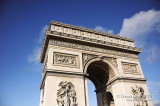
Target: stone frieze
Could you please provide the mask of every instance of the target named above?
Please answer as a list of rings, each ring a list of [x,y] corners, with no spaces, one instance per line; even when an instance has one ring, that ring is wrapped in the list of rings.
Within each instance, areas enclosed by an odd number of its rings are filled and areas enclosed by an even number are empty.
[[[107,53],[108,54],[120,56],[132,58],[137,58],[139,57],[135,54],[128,53],[114,50],[105,49],[91,46],[83,45],[84,44],[79,44],[67,42],[56,40],[50,40],[49,43],[53,45],[61,46],[66,47],[78,49],[90,51],[93,51],[103,53]]]
[[[64,53],[54,52],[54,64],[57,65],[62,65],[67,66],[78,67],[79,65],[79,60],[77,55],[66,54]]]
[[[139,73],[138,65],[134,63],[130,63],[122,62],[122,66],[124,74],[125,73],[136,74],[140,74]]]
[[[94,30],[82,27],[70,25],[66,24],[53,21],[51,23],[50,30],[53,31],[64,33],[69,34],[81,36],[86,37],[90,39],[92,39],[92,38],[104,41],[107,41],[113,43],[125,45],[132,47],[134,47],[134,43],[132,39],[126,38],[121,36],[117,36],[112,34],[109,34],[107,33]]]

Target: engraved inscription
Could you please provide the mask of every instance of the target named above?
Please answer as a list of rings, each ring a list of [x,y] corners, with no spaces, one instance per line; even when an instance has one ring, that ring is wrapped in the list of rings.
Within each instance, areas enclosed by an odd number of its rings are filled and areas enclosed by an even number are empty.
[[[66,54],[62,53],[55,52],[54,55],[54,64],[58,65],[62,65],[69,66],[78,67],[79,65],[78,64],[78,60],[79,60],[77,55]]]
[[[137,64],[132,63],[128,63],[122,62],[123,69],[124,73],[134,73],[132,74],[136,73],[139,73],[138,66]]]
[[[77,100],[76,95],[76,91],[74,90],[74,86],[71,82],[63,81],[59,83],[59,87],[60,87],[57,91],[57,100],[58,106],[78,106],[78,103],[76,103]]]

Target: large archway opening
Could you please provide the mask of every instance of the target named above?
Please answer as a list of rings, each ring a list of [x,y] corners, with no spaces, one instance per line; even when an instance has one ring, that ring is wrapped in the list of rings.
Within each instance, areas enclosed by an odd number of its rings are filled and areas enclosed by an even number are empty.
[[[87,71],[86,71],[88,75],[87,78],[91,81],[88,81],[88,86],[89,98],[89,102],[90,106],[94,104],[94,106],[114,106],[114,100],[113,96],[111,92],[108,93],[106,92],[107,88],[107,84],[110,79],[115,75],[112,69],[106,62],[99,60],[97,61],[95,61],[91,63],[87,66]],[[94,92],[95,91],[93,95],[93,88],[95,89]],[[95,99],[96,97],[97,101],[96,103]],[[94,84],[94,88],[93,86]]]

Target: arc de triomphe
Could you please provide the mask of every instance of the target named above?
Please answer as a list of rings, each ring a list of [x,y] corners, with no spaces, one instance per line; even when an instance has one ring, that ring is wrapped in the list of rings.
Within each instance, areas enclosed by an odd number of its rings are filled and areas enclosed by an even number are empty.
[[[87,79],[91,80],[95,86],[96,90],[97,100],[98,106],[153,106],[149,96],[149,94],[145,79],[140,65],[138,55],[142,51],[134,46],[134,41],[131,39],[102,32],[77,26],[51,21],[49,27],[46,32],[42,49],[41,56],[41,63],[43,63],[43,67],[42,82],[40,88],[41,89],[40,106],[89,106],[88,100],[87,83]]]

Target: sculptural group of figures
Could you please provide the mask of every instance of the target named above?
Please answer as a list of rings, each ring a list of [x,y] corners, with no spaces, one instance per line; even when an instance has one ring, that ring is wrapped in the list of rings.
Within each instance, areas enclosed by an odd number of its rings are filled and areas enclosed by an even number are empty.
[[[72,65],[76,66],[77,64],[76,57],[67,56],[63,55],[59,55],[57,54],[55,55],[56,59],[56,63],[57,62],[61,64],[65,64]]]
[[[71,82],[63,81],[59,84],[60,88],[59,90],[58,88],[57,95],[57,100],[58,106],[78,106],[78,104],[76,102],[77,97],[76,99],[76,93],[74,89],[74,86]]]
[[[147,99],[146,101],[146,96],[144,94],[144,89],[141,87],[136,86],[135,90],[132,86],[132,92],[134,100],[134,106],[148,106]]]

